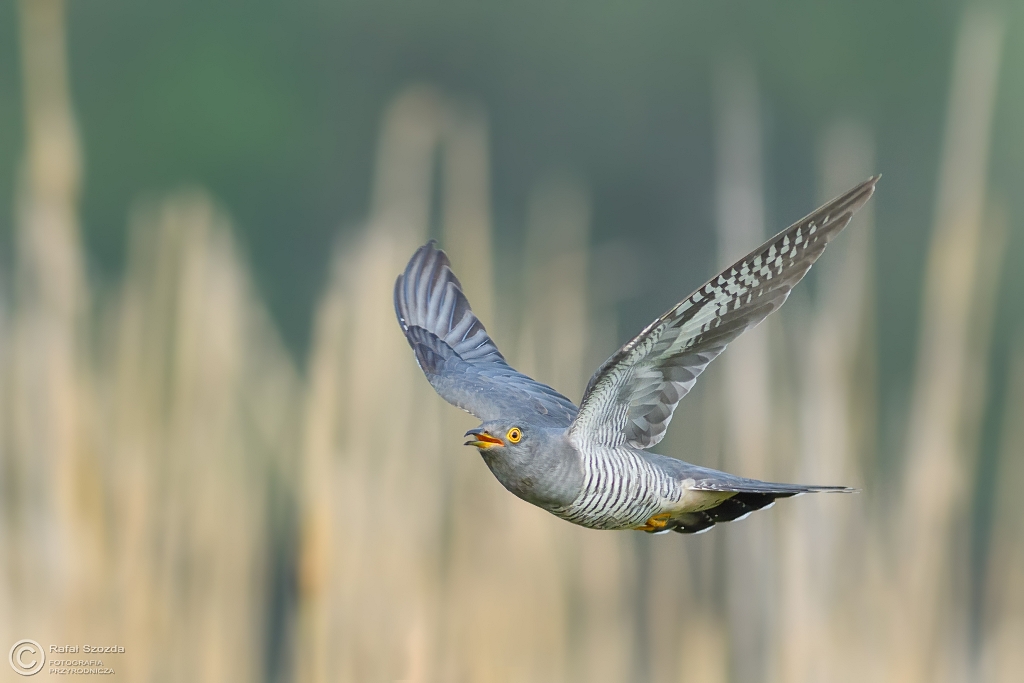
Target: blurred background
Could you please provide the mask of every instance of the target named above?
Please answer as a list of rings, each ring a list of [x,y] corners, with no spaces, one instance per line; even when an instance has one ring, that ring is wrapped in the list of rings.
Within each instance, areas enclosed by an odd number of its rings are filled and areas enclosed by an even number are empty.
[[[173,2],[21,0],[0,5],[0,649],[24,637],[48,644],[122,645],[103,661],[127,681],[586,682],[1021,681],[1024,667],[1024,270],[1024,12],[1013,2],[700,3],[532,2]],[[415,247],[433,236],[447,249],[474,307],[512,364],[578,401],[591,371],[618,346],[724,266],[828,199],[877,171],[884,174],[877,193],[780,311],[714,363],[679,409],[659,452],[751,477],[860,487],[860,495],[804,497],[698,537],[593,531],[569,525],[508,495],[459,436],[477,421],[440,401],[419,372],[391,311],[391,285]],[[22,680],[3,665],[0,680]]]

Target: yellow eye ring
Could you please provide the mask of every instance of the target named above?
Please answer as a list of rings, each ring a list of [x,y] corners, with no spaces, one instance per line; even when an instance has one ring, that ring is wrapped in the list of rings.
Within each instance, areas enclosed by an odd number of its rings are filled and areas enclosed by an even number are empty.
[[[518,443],[522,438],[522,433],[520,429],[516,427],[512,427],[508,432],[506,436],[508,440],[512,443]]]

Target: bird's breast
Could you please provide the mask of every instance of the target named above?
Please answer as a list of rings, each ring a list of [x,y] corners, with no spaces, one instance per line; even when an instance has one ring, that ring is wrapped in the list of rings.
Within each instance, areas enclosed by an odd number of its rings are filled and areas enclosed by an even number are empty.
[[[583,481],[580,493],[571,505],[553,511],[557,515],[569,521],[586,527],[604,529],[619,529],[640,527],[655,514],[678,505],[682,492],[678,481],[646,459],[639,452],[623,448],[585,448],[580,451],[583,474]]]

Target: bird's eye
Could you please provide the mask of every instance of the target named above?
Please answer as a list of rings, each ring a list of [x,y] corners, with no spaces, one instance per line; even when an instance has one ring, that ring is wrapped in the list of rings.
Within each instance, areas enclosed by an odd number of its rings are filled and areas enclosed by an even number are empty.
[[[507,438],[510,442],[514,443],[518,443],[522,438],[522,433],[520,429],[516,427],[511,428],[507,434]]]

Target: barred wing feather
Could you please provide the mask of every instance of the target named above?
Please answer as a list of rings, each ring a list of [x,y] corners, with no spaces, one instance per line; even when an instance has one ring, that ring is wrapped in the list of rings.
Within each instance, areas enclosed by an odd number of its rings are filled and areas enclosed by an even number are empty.
[[[794,285],[801,280],[832,238],[848,224],[854,212],[870,198],[879,176],[874,176],[783,231],[714,278],[648,326],[610,358],[597,371],[588,384],[578,413],[569,430],[573,441],[615,447],[624,444],[643,449],[650,448],[663,438],[678,402],[690,391],[699,375],[738,335],[753,327],[784,303]]]
[[[532,422],[546,426],[567,427],[578,411],[571,401],[551,388],[516,371],[509,366],[480,321],[472,311],[446,255],[432,241],[417,250],[395,285],[394,302],[397,317],[420,367],[438,394],[448,402],[473,414],[484,421],[505,417],[529,417]]]

